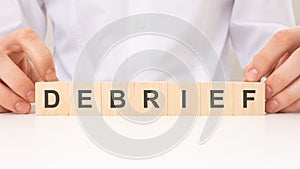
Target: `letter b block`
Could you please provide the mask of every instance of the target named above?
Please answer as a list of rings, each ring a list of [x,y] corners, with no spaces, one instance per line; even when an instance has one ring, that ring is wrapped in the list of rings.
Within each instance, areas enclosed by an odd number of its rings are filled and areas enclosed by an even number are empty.
[[[133,101],[134,93],[133,83],[119,83],[104,82],[102,85],[102,112],[101,112],[103,116],[125,116],[132,115],[130,109],[131,102]]]
[[[212,116],[239,116],[244,115],[248,116],[255,115],[264,115],[265,93],[265,85],[262,83],[223,82],[204,83],[179,83],[181,84],[160,82],[140,83],[135,82],[129,83],[113,83],[109,82],[95,83],[79,83],[79,84],[64,82],[40,82],[36,84],[36,115],[42,115],[65,116],[72,115],[95,116],[163,116],[191,115]]]

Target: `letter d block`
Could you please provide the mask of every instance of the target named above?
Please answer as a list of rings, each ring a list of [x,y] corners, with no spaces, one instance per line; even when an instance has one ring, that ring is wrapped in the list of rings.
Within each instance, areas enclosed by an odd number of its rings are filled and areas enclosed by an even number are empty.
[[[35,84],[36,90],[36,115],[45,116],[68,116],[69,112],[70,104],[69,83],[65,82],[39,82]]]

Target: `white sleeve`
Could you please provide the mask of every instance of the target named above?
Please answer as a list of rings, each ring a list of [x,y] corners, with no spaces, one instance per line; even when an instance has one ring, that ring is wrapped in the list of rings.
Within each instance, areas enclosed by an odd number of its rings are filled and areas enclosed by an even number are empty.
[[[34,29],[43,39],[45,35],[47,27],[47,19],[45,10],[43,5],[43,1],[41,0],[1,0],[0,5],[0,37],[4,36],[16,30],[23,28],[30,28]]]
[[[292,3],[290,0],[235,0],[232,12],[230,27],[230,34],[233,46],[238,58],[241,65],[244,68],[250,63],[254,55],[257,54],[272,36],[273,34],[282,29],[289,27],[295,26],[295,22]]]

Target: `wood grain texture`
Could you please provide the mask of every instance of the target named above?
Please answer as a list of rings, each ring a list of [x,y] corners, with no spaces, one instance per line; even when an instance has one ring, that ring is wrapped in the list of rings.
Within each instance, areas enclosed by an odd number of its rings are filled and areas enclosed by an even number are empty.
[[[36,96],[36,115],[43,116],[68,116],[69,114],[70,100],[70,83],[66,82],[40,82],[35,84]],[[53,108],[45,108],[45,92],[47,91],[55,91],[60,95],[60,99],[57,107]],[[51,93],[49,93],[49,104],[54,104],[55,102],[55,95]]]
[[[101,83],[69,83],[70,99],[71,97],[70,102],[69,115],[72,116],[97,116],[101,115],[101,100],[102,96]],[[83,99],[78,99],[81,98]]]
[[[134,93],[135,99],[133,103],[133,107],[138,113],[135,115],[150,116],[165,116],[167,115],[168,107],[167,100],[168,102],[168,85],[167,83],[157,82],[147,83],[144,82],[140,83],[134,83]],[[151,98],[153,98],[156,96],[155,93],[159,97],[151,102]],[[145,98],[149,98],[149,100],[145,102]]]
[[[232,106],[234,103],[231,96],[232,92],[230,87],[232,83],[226,83],[218,82],[216,83],[198,83],[201,89],[200,99],[200,108],[201,116],[218,116],[222,115],[225,116],[229,116],[233,115],[232,110]]]
[[[198,83],[192,84],[194,83],[168,83],[168,111],[167,115],[170,116],[193,116],[200,115],[200,87]]]
[[[131,110],[129,112],[131,104],[135,101],[134,94],[134,83],[129,83],[131,84],[125,83],[116,83],[104,82],[106,83],[102,83],[102,103],[102,107],[101,112],[103,116],[128,116],[133,115]],[[112,98],[111,91],[115,91],[114,95],[116,98],[114,102],[113,102],[116,107],[114,108],[111,107],[112,103],[111,96]],[[126,106],[121,107],[117,107],[124,102]],[[122,96],[122,92],[124,93],[124,97],[120,98]]]
[[[54,82],[40,82],[36,84],[36,115],[65,116],[101,116],[192,116],[257,116],[264,115],[265,99],[265,87],[264,83],[228,82],[224,83],[220,82],[212,83],[201,82],[195,83],[152,82],[148,83],[144,82],[122,83],[103,82],[99,83],[82,83]],[[46,91],[57,91],[59,98],[59,102],[56,107],[52,107],[56,100],[54,93],[48,93],[48,103],[51,107],[45,107]]]

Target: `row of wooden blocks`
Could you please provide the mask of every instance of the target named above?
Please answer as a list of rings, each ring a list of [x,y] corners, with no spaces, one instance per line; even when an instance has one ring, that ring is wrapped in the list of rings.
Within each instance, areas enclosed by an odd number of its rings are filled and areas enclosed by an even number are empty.
[[[201,82],[197,83],[154,82],[146,83],[141,82],[119,83],[102,82],[100,83],[81,83],[59,82],[41,82],[36,84],[36,115],[55,116],[70,116],[74,115],[91,116],[142,116],[192,116],[196,115],[203,116],[213,115],[236,116],[256,116],[265,114],[264,108],[265,104],[265,88],[264,83],[231,82],[205,83]]]

